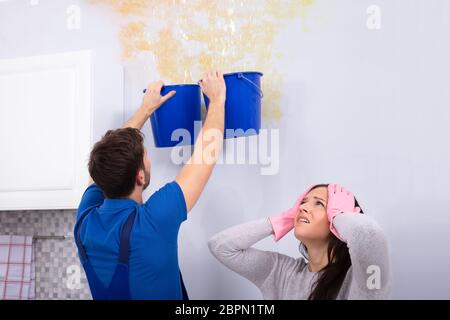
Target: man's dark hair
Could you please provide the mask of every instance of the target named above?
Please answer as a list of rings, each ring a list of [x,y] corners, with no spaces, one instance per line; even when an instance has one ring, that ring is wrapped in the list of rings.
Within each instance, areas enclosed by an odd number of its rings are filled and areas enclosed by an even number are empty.
[[[134,188],[137,174],[140,169],[144,169],[144,154],[143,135],[138,129],[132,128],[120,128],[122,129],[109,130],[94,146],[90,154],[89,162],[88,166],[91,177],[104,193],[107,198],[124,198],[130,195]]]

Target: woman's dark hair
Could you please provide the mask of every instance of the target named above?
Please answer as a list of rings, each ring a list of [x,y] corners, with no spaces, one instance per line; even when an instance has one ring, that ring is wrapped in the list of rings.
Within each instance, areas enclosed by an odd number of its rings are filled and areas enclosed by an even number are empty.
[[[120,128],[122,129],[109,130],[94,146],[90,154],[88,166],[89,172],[92,178],[104,193],[107,198],[123,198],[129,196],[134,188],[137,174],[140,169],[144,169],[144,154],[143,135],[138,129],[132,128]]]
[[[314,284],[313,289],[309,297],[309,300],[332,300],[336,299],[346,275],[351,265],[349,250],[346,243],[337,238],[334,234],[331,233],[331,238],[328,245],[327,253],[329,262],[327,266],[320,270],[319,277]],[[321,187],[328,187],[328,184],[321,184],[313,187],[311,190]],[[355,197],[355,207],[360,207],[358,202]],[[362,208],[360,213],[363,213]]]

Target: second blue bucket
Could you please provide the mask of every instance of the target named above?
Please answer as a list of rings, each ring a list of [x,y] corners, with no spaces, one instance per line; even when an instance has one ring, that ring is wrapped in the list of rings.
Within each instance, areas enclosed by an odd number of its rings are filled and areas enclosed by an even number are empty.
[[[240,130],[233,133],[233,134],[225,132],[225,138],[231,138],[259,134],[261,126],[261,100],[263,96],[261,88],[261,77],[264,75],[260,72],[237,72],[224,75],[226,86],[225,124],[225,129]],[[206,107],[208,108],[209,104],[209,99],[204,95]]]
[[[188,84],[184,85],[170,85],[162,87],[161,95],[165,95],[175,89],[176,94],[155,111],[150,118],[151,122],[155,145],[157,148],[168,147],[173,147],[179,145],[191,145],[195,143],[195,132],[194,130],[196,121],[201,121],[201,91],[199,86],[194,84]],[[190,134],[190,140],[176,141],[172,141],[172,133],[177,129],[186,129]]]

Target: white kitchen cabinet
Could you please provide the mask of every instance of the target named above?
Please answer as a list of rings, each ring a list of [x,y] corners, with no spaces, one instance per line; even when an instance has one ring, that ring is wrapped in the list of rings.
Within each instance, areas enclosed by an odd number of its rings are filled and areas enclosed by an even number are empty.
[[[0,210],[57,209],[68,209],[77,207],[88,180],[87,161],[92,142],[93,130],[93,103],[92,54],[89,50],[57,54],[0,60]]]

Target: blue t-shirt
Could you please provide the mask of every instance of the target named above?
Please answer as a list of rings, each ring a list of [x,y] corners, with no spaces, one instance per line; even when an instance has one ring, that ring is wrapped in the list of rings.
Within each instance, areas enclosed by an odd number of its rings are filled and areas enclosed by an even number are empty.
[[[80,232],[82,242],[95,272],[102,283],[108,287],[118,262],[119,245],[121,228],[130,213],[137,208],[137,212],[130,238],[129,270],[130,274],[130,290],[132,299],[177,300],[182,299],[182,291],[179,272],[177,242],[178,233],[181,223],[187,219],[187,208],[181,188],[176,182],[171,182],[156,192],[142,205],[130,199],[105,199],[104,195],[100,188],[94,184],[88,187],[81,200],[77,214],[77,220],[87,210],[91,211],[82,224]]]

